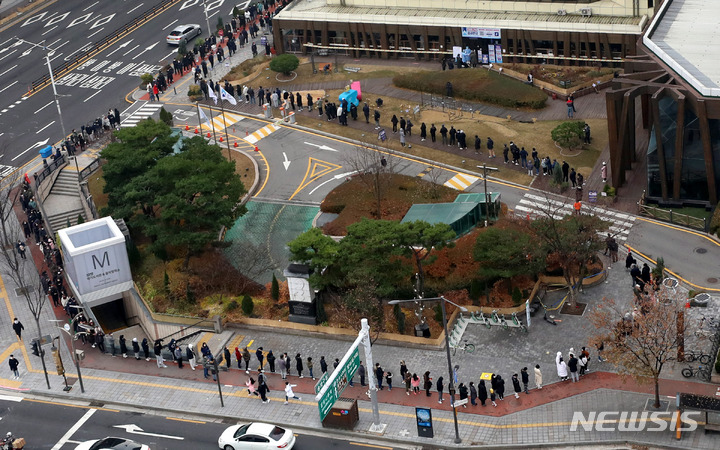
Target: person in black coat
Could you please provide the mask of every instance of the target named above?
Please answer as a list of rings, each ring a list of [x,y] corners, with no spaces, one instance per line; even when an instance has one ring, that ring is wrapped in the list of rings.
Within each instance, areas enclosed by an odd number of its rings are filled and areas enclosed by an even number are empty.
[[[295,358],[296,364],[296,369],[298,373],[299,378],[303,378],[303,377],[302,373],[304,368],[303,366],[303,362],[300,353],[297,353]]]
[[[391,121],[393,128],[393,132],[397,132],[398,130],[398,120],[396,115],[393,115],[391,119]]]
[[[120,350],[123,357],[123,358],[127,358],[127,351],[126,340],[124,336],[125,335],[121,335],[119,339],[120,346]]]
[[[366,123],[369,123],[370,110],[368,105],[367,102],[365,102],[363,108],[362,107],[363,114],[366,120]]]
[[[377,384],[379,389],[383,391],[384,388],[382,384],[384,374],[384,370],[382,368],[379,363],[376,363],[375,371],[375,375],[377,379]]]
[[[321,371],[323,374],[327,372],[328,368],[327,363],[324,356],[321,356],[320,363]]]
[[[485,384],[485,380],[480,380],[480,382],[478,386],[478,397],[480,401],[482,406],[486,406],[485,403],[488,397],[487,389],[486,388]]]
[[[19,340],[23,340],[22,339],[21,335],[24,328],[23,324],[18,320],[20,319],[15,318],[12,326]]]
[[[274,355],[272,350],[270,350],[267,355],[267,361],[271,372],[275,374],[275,362],[276,358]]]
[[[145,356],[146,361],[149,361],[150,359],[149,348],[149,344],[147,338],[144,338],[141,344],[142,349]]]
[[[496,379],[497,384],[497,388],[496,392],[498,397],[500,400],[504,400],[505,382],[500,375],[497,375],[497,381]]]
[[[132,346],[134,355],[136,360],[140,360],[140,346],[138,341],[137,338],[133,338],[132,341]]]
[[[527,367],[523,367],[521,371],[521,377],[523,385],[524,391],[527,394],[529,394],[528,390],[529,380],[529,375],[527,369]]]
[[[262,371],[264,364],[264,362],[263,347],[258,347],[258,348],[255,353],[258,360],[259,365],[258,367],[258,371]]]
[[[460,400],[467,400],[468,398],[468,390],[467,386],[464,385],[464,383],[460,383],[458,387],[459,394]],[[467,403],[465,403],[464,405],[463,403],[463,408],[467,408]]]
[[[515,398],[519,398],[519,394],[521,391],[520,380],[519,382],[518,374],[513,374],[512,378],[511,378],[514,390],[514,392]]]

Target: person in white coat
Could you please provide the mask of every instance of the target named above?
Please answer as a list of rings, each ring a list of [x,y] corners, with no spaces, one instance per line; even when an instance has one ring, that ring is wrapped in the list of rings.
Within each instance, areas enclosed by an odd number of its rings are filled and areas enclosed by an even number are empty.
[[[285,395],[286,399],[284,403],[286,405],[287,405],[290,398],[294,399],[301,400],[301,398],[296,396],[293,391],[292,388],[298,386],[293,384],[294,385],[288,384],[290,383],[286,381],[284,391],[285,389]]]
[[[537,389],[542,389],[542,381],[543,383],[542,375],[539,364],[537,364],[534,369],[535,381],[535,382]]]
[[[557,352],[556,359],[556,365],[558,376],[562,381],[567,380],[568,376],[568,369],[566,364],[562,356],[562,352]]]

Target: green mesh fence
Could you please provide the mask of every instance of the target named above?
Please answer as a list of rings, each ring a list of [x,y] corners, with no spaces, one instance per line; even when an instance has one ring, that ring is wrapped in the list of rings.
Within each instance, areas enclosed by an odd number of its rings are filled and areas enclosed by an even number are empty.
[[[264,284],[271,281],[273,271],[279,279],[283,279],[282,272],[287,266],[289,262],[289,255],[286,244],[305,231],[311,228],[313,219],[319,211],[319,207],[277,204],[251,201],[246,205],[247,213],[236,221],[232,228],[226,232],[225,241],[230,241],[231,245],[225,250],[225,255],[234,267],[258,283]]]

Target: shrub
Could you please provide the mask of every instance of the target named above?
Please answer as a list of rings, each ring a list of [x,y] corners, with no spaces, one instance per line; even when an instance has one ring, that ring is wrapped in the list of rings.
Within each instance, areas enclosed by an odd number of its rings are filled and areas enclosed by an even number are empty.
[[[166,295],[169,295],[170,293],[170,282],[168,274],[166,270],[164,273],[163,282],[163,288]]]
[[[162,107],[159,113],[159,119],[166,124],[171,127],[173,126],[173,117],[172,113],[168,112],[164,107]]]
[[[177,53],[181,58],[187,54],[187,48],[186,43],[184,40],[180,42],[178,46]]]
[[[129,262],[132,267],[137,267],[142,261],[142,257],[139,250],[137,246],[133,240],[129,240],[126,246],[127,247],[128,255]]]
[[[551,137],[560,147],[571,149],[580,145],[584,137],[584,131],[585,123],[579,121],[563,122],[551,131]]]
[[[82,214],[78,214],[77,223],[78,225],[84,223],[85,221],[84,216],[83,218]]]
[[[548,96],[540,90],[495,72],[467,70],[420,72],[396,76],[392,81],[398,87],[445,96],[447,81],[452,83],[454,97],[468,100],[485,102],[499,105],[510,108],[528,107],[535,109],[544,108]]]
[[[252,299],[248,294],[244,295],[244,296],[242,300],[241,306],[243,313],[247,316],[251,316],[252,313],[254,308],[254,304]]]
[[[188,96],[191,101],[198,101],[203,99],[204,98],[204,94],[199,86],[195,84],[191,84],[188,90]]]
[[[433,307],[434,313],[434,318],[437,323],[442,324],[443,324],[442,315],[442,306],[438,303]]]
[[[282,54],[272,59],[270,63],[270,69],[276,72],[281,73],[285,75],[289,75],[298,67],[299,63],[299,59],[293,54]]]
[[[191,286],[189,282],[186,285],[186,299],[187,303],[191,305],[195,304],[196,298],[195,293]]]
[[[224,25],[223,20],[221,16],[219,16],[217,22],[216,29],[219,30],[220,30],[224,28]]]
[[[234,6],[232,12],[233,17],[239,17],[241,13],[238,7],[236,6]]]
[[[516,285],[513,289],[512,294],[512,299],[513,303],[515,306],[519,306],[521,304],[522,300],[522,294],[520,290]]]
[[[319,323],[326,323],[328,319],[326,312],[324,308],[324,296],[319,294],[316,298],[316,318]]]
[[[652,270],[652,274],[653,278],[659,278],[660,280],[664,279],[664,271],[665,267],[664,263],[664,259],[663,257],[659,257],[658,256],[657,261],[655,268]]]
[[[140,75],[141,84],[143,87],[152,82],[154,79],[153,75],[148,73],[142,73],[144,74]]]
[[[395,317],[397,322],[398,330],[399,334],[405,334],[405,320],[406,318],[399,304],[395,304],[393,308],[393,313]]]
[[[603,190],[607,195],[607,196],[611,197],[616,195],[616,189],[608,184],[605,184]]]
[[[274,273],[273,274],[271,286],[271,298],[276,301],[280,300],[279,299],[279,284],[277,279]]]
[[[236,311],[239,306],[238,302],[235,300],[231,300],[225,307],[225,311],[228,312]]]
[[[475,305],[479,300],[482,292],[482,288],[481,281],[477,279],[473,279],[471,282],[469,292],[469,296]]]
[[[562,186],[563,180],[563,174],[562,170],[558,170],[561,168],[559,166],[556,171],[555,169],[553,172],[552,184],[556,186]]]
[[[720,202],[715,208],[714,212],[710,221],[709,230],[709,234],[715,234],[717,233],[720,237]]]
[[[720,375],[720,352],[718,355],[718,359],[716,360],[715,367],[716,373],[719,373]]]

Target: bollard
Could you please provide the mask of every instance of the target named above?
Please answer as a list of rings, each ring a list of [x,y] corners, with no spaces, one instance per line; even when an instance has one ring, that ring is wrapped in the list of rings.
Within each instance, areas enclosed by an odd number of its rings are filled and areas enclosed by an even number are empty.
[[[258,147],[256,144],[254,147],[254,151],[257,152],[259,151]]]
[[[209,131],[206,136],[208,139],[211,138],[211,134]]]
[[[223,142],[223,140],[224,140],[222,136],[219,138],[219,142]]]
[[[269,103],[265,103],[263,106],[263,107],[265,114],[265,118],[270,119],[274,118],[273,117],[272,110]]]
[[[288,117],[290,125],[291,124],[295,124],[296,122],[295,117],[295,113],[291,111]]]
[[[238,143],[236,141],[234,144],[235,149],[236,148],[238,147]]]
[[[199,132],[198,128],[196,126],[194,133],[194,134],[198,134]]]
[[[186,125],[185,130],[188,131],[189,129],[189,125]]]

